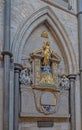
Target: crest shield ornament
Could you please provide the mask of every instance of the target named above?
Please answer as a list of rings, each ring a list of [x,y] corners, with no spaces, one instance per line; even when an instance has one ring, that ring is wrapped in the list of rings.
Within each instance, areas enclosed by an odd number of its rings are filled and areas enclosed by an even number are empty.
[[[57,97],[59,96],[58,92],[61,92],[59,90],[55,89],[51,89],[51,90],[47,88],[46,90],[45,88],[43,89],[37,87],[36,89],[34,86],[33,91],[35,102],[36,107],[38,111],[45,114],[46,115],[52,114],[56,112],[57,108],[57,104],[58,100]]]

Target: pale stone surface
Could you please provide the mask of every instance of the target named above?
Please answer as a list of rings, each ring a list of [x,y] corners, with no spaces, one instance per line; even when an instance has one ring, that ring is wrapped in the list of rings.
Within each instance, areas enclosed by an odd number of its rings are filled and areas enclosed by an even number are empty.
[[[61,22],[64,26],[64,27],[66,30],[68,34],[69,39],[70,37],[71,43],[68,44],[72,44],[72,45],[74,49],[77,60],[77,72],[79,70],[78,57],[79,57],[78,54],[79,56],[78,49],[78,28],[77,17],[69,14],[70,13],[63,12],[65,11],[60,11],[59,9],[55,8],[52,7],[52,8]]]
[[[71,13],[72,12],[73,13],[77,13],[77,0],[60,0],[62,1],[58,0],[49,0],[45,1],[47,0],[41,0],[53,6],[63,10]]]
[[[0,130],[3,130],[3,108],[4,110],[3,106],[3,102],[4,104],[3,99],[3,95],[5,92],[3,84],[4,80],[4,75],[3,77],[4,73],[3,75],[4,72],[3,69],[3,65],[1,59],[0,60]],[[3,49],[4,41],[4,5],[5,1],[4,0],[0,0],[0,56]],[[1,66],[1,64],[2,64],[2,65]]]
[[[3,31],[4,27],[4,12],[3,14],[4,10],[4,4],[3,0],[0,0],[0,53],[2,51],[3,45],[3,41],[4,37],[3,33],[4,29]]]
[[[12,44],[14,37],[15,39],[15,36],[18,31],[22,26],[22,23],[23,25],[28,18],[29,20],[29,18],[33,13],[46,5],[46,4],[39,0],[35,0],[33,3],[33,0],[23,0],[25,1],[21,0],[19,0],[15,1],[17,0],[14,1],[12,0],[12,4],[11,17],[11,35],[12,33],[11,38],[11,42]]]
[[[29,53],[33,51],[34,49],[39,48],[42,46],[43,41],[40,36],[41,32],[45,29],[47,29],[49,33],[49,38],[51,42],[52,45],[51,46],[53,49],[57,51],[60,56],[61,54],[62,59],[63,59],[62,53],[61,53],[60,48],[62,47],[58,46],[58,44],[54,39],[52,36],[52,35],[48,29],[45,25],[46,24],[44,24],[40,26],[34,30],[30,36],[25,42],[25,46],[23,46],[22,54],[22,58],[27,58],[29,57]],[[78,41],[74,42],[75,40],[73,40],[74,38],[75,37],[77,41],[77,24],[76,17],[71,15],[72,14],[68,14],[63,11],[59,10],[56,9],[58,8],[53,8],[54,13],[56,13],[56,14],[66,30],[72,43],[77,44]],[[31,94],[31,90],[28,95],[25,89],[25,93],[22,88],[22,109],[21,109],[22,111],[21,116],[26,116],[31,114],[31,116],[35,116],[34,111],[39,116],[40,115],[41,117],[41,114],[40,114],[36,112],[36,108],[34,104],[33,106],[34,102],[34,98],[31,96],[32,92]],[[68,111],[68,105],[66,108],[64,103],[67,102],[68,98],[65,98],[66,95],[63,95],[65,96],[61,98],[61,102],[59,103],[60,109],[59,115],[61,115],[61,113],[66,112],[62,109],[61,105],[62,106],[67,109],[65,110]],[[31,7],[30,10],[31,10],[29,14],[27,13],[27,9],[26,11],[25,9],[26,13],[22,11],[21,14],[24,13],[24,17],[22,17],[22,15],[19,16],[21,17],[16,16],[20,19],[16,21],[19,23],[24,23],[20,21],[25,21],[21,19],[25,17],[28,17],[33,13],[34,9],[36,10],[35,8],[31,9]],[[60,68],[59,73],[65,72],[65,64],[62,60],[61,65],[59,66]],[[66,127],[68,126],[63,127],[62,125],[62,127],[58,124],[57,126],[56,124],[56,128],[59,130],[60,129],[70,129]],[[77,58],[78,60],[78,45],[77,45],[76,49],[74,44],[74,48],[77,53],[76,52]],[[72,35],[71,33],[73,30],[73,36],[70,35]],[[75,19],[75,23],[74,24],[73,19]],[[34,3],[31,5],[35,6]],[[13,36],[15,32],[14,32],[12,36]],[[35,128],[37,127],[33,127],[33,129]],[[24,128],[25,130],[28,128]],[[43,3],[42,8],[44,5]],[[17,28],[16,25],[15,28]],[[13,30],[15,30],[14,27]],[[29,3],[27,4],[30,5]],[[66,100],[65,102],[63,101]],[[30,7],[32,6],[28,6]],[[68,22],[69,20],[69,24]],[[30,127],[29,129],[31,129]],[[30,96],[30,99],[29,97]],[[26,114],[27,113],[29,114]]]
[[[80,87],[79,78],[79,74],[76,79],[76,83],[75,94],[75,100],[76,114],[76,128],[79,128],[81,130],[81,124],[80,126],[81,123],[80,112],[81,114],[80,109]]]
[[[0,67],[0,130],[4,129],[3,128],[3,68]]]
[[[33,17],[34,13],[38,10],[42,8],[47,6],[52,9],[55,14],[56,14],[59,21],[61,21],[62,24],[67,33],[68,36],[71,42],[72,43],[69,42],[70,45],[71,43],[74,50],[74,54],[76,58],[76,61],[74,65],[77,67],[77,73],[79,69],[79,64],[78,59],[79,61],[78,42],[78,36],[77,17],[74,15],[72,15],[54,7],[39,0],[12,0],[11,7],[11,49],[14,42],[15,38],[19,36],[19,33],[22,28],[23,25],[27,22],[30,17]],[[61,72],[65,72],[67,68],[65,68],[64,57],[63,57],[66,52],[63,55],[63,51],[61,48],[60,44],[58,45],[59,42],[54,39],[53,36],[53,35],[51,32],[53,31],[49,30],[49,25],[47,28],[44,24],[40,26],[32,32],[31,33],[30,37],[25,41],[26,45],[24,46],[23,47],[21,58],[26,58],[28,57],[30,52],[33,50],[42,46],[43,41],[40,36],[41,32],[45,29],[47,29],[49,33],[49,38],[51,42],[51,48],[52,48],[57,51],[58,54],[62,57],[62,61],[59,67],[60,68],[59,73]],[[36,114],[39,116],[43,116],[36,111],[36,106],[35,108],[34,100],[32,92],[33,91],[29,89],[28,92],[26,88],[24,88],[20,91],[22,91],[21,110],[21,112],[24,112],[20,115],[24,116],[31,115],[31,116],[35,116]],[[54,123],[54,127],[52,128],[37,128],[37,123],[34,123],[36,124],[30,126],[31,123],[29,122],[28,124],[24,122],[22,123],[24,124],[20,123],[19,127],[21,128],[18,130],[55,130],[53,129],[60,130],[70,130],[69,125],[69,123]],[[76,93],[76,130],[80,130],[80,96],[79,94],[80,92],[79,77],[75,85],[77,85],[75,91],[76,89],[75,95]],[[4,0],[0,0],[0,52],[2,51],[4,39],[3,37],[4,21]],[[0,130],[2,130],[3,112],[3,68],[0,68]],[[68,93],[64,93],[63,96],[61,94],[61,102],[59,102],[60,109],[57,111],[59,111],[58,115],[65,116],[64,114],[66,113],[68,116],[68,101],[67,96],[68,98]],[[12,104],[13,98],[13,84],[14,79],[13,78],[13,74],[10,75],[12,75],[10,83],[12,88],[11,89],[12,93],[11,94],[11,105],[14,105]],[[76,0],[72,0],[73,7],[76,13]],[[11,119],[13,118],[12,115],[13,109],[12,111],[13,106],[10,106],[11,111],[10,113]],[[19,41],[15,44],[19,45]],[[16,56],[18,56],[18,52],[17,51]],[[71,66],[71,64],[69,61],[69,66]],[[15,55],[15,51],[13,49],[13,51]],[[11,123],[10,126],[12,129]],[[62,52],[60,51],[61,49],[62,51]],[[10,121],[13,122],[13,120]],[[21,32],[24,33],[26,32]],[[29,129],[28,127],[29,124]],[[66,101],[66,105],[65,103]]]
[[[69,104],[68,100],[69,96],[68,95],[68,91],[61,91],[59,95],[58,93],[57,100],[57,109],[55,113],[49,115],[45,115],[39,112],[36,106],[36,103],[39,103],[37,102],[36,101],[34,93],[34,90],[31,89],[33,88],[27,87],[22,86],[21,89],[21,114],[20,112],[21,117],[29,117],[27,116],[33,117],[31,116],[38,117],[64,117],[69,118],[69,109],[68,102]],[[37,96],[37,99],[39,99],[40,92],[35,94],[39,94]]]
[[[0,130],[4,129],[3,128],[3,65],[1,61],[0,62]],[[4,4],[3,0],[0,0],[0,53],[1,53],[3,45],[3,27],[4,13],[3,15],[4,8]]]
[[[64,123],[63,122],[61,123],[54,123],[54,126],[52,127],[44,127],[46,128],[41,127],[43,128],[37,127],[37,122],[33,123],[31,122],[27,122],[29,123],[21,123],[20,126],[19,130],[56,130],[54,129],[59,130],[69,130],[70,128],[70,124],[68,122]]]
[[[56,96],[53,96],[55,95],[50,92],[46,92],[42,94],[41,97],[41,104],[44,105],[56,105]]]
[[[43,44],[43,42],[50,40],[48,41],[50,41],[50,45],[51,49],[57,53],[61,58],[61,62],[60,62],[58,71],[60,71],[57,73],[61,74],[66,72],[68,70],[66,70],[64,61],[63,57],[59,44],[53,36],[51,32],[46,25],[47,24],[40,24],[42,25],[38,25],[40,26],[36,28],[31,35],[28,40],[27,40],[25,45],[23,49],[22,55],[22,59],[28,59],[29,58],[29,54],[33,52],[31,51],[36,51],[37,49],[42,48]],[[47,39],[41,37],[41,33],[45,30],[48,32],[49,38]]]
[[[14,79],[13,81],[14,77],[14,74],[13,65],[10,71],[10,94],[9,92],[10,96],[9,109],[10,109],[9,116],[9,120],[10,124],[9,125],[9,129],[12,130],[13,126],[13,116],[14,118],[13,114],[14,108],[13,110],[14,106],[14,103],[13,105],[14,99],[14,92],[13,94],[14,90]]]

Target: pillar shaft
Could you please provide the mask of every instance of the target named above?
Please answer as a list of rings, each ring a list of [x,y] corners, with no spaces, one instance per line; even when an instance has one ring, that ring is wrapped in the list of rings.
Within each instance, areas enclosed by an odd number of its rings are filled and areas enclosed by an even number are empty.
[[[4,84],[3,88],[4,86],[4,90],[3,97],[4,95],[3,100],[4,109],[3,118],[3,130],[9,130],[9,102],[10,88],[10,56],[11,58],[10,49],[10,19],[11,13],[10,15],[11,10],[10,12],[11,4],[11,0],[4,0],[4,38],[3,51],[2,53],[4,57],[4,79],[3,83],[4,81],[3,85]]]
[[[10,51],[10,26],[11,12],[11,0],[4,0],[5,4],[4,5],[4,35],[5,39],[4,37],[4,43],[3,50],[6,51]]]
[[[80,97],[81,111],[81,130],[82,130],[82,0],[77,0],[77,8],[78,14],[77,12],[78,20],[78,35],[79,49],[79,62],[80,76]]]
[[[4,100],[4,114],[3,121],[4,119],[3,126],[3,130],[9,130],[9,78],[10,80],[9,74],[10,76],[8,69],[6,69],[7,65],[9,67],[10,66],[9,62],[10,58],[9,56],[4,56],[4,63],[5,61],[4,68],[4,82],[3,80],[4,84],[3,82],[4,88],[4,94],[3,92]]]
[[[69,75],[68,79],[69,77],[70,87],[70,96],[69,94],[70,98],[70,103],[69,106],[70,104],[70,108],[71,122],[71,130],[76,130],[76,118],[75,114],[76,116],[75,111],[75,81],[76,75],[70,74],[72,75]]]
[[[15,68],[14,79],[14,130],[18,130],[19,118],[19,100],[20,96],[19,89],[19,76],[21,68],[21,65],[17,64],[15,64]]]

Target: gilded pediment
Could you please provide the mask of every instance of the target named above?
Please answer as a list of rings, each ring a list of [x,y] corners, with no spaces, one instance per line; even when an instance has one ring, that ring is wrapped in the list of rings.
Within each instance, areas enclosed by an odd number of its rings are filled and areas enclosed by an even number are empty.
[[[37,57],[42,58],[43,56],[43,50],[44,49],[40,48],[36,50],[31,53],[30,54],[31,59],[32,58]],[[55,61],[60,62],[61,61],[61,57],[57,54],[57,52],[51,49],[50,49],[52,53],[52,55],[50,59]]]

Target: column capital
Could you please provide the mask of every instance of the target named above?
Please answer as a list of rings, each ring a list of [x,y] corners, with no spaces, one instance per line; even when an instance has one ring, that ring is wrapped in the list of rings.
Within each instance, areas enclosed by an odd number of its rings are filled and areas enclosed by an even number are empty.
[[[16,72],[18,72],[22,70],[22,65],[17,63],[14,63],[14,68]]]
[[[74,80],[76,79],[76,74],[69,74],[68,77],[71,81],[71,79]]]
[[[3,56],[8,55],[11,57],[14,55],[9,51],[2,51],[1,53]]]

